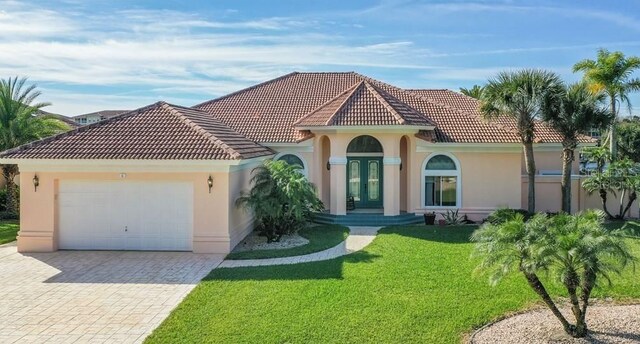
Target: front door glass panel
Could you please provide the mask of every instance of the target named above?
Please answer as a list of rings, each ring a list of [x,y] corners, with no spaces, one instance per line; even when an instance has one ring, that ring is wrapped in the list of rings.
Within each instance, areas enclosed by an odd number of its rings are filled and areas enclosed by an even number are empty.
[[[379,162],[378,160],[369,160],[368,165],[368,181],[367,179],[368,187],[367,186],[368,194],[368,201],[380,201],[380,193]]]
[[[348,170],[349,196],[353,197],[356,202],[360,202],[360,179],[361,181],[360,160],[349,160]]]

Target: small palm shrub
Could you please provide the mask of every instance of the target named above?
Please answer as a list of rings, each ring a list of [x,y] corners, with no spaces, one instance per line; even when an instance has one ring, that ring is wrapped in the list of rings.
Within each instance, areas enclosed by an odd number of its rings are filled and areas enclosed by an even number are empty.
[[[262,165],[255,168],[250,182],[252,187],[248,192],[244,192],[236,201],[236,205],[252,211],[255,217],[257,230],[263,235],[267,237],[267,242],[279,241],[283,235],[292,234],[305,226],[312,212],[322,210],[324,206],[317,196],[315,188],[300,171],[300,166],[289,164],[283,161],[266,160]]]
[[[498,225],[513,219],[518,214],[522,215],[525,222],[530,219],[533,214],[524,209],[499,208],[494,211],[487,217],[486,222],[490,223],[494,225]]]
[[[611,284],[610,273],[620,273],[629,263],[633,264],[635,260],[625,242],[626,229],[608,230],[603,227],[605,213],[595,209],[574,215],[563,213],[550,217],[543,214],[536,214],[526,222],[522,214],[517,214],[512,218],[500,224],[487,223],[473,233],[472,240],[476,242],[474,255],[482,258],[477,270],[489,272],[491,284],[497,284],[505,275],[515,272],[522,273],[529,285],[540,297],[558,319],[567,333],[574,337],[584,337],[587,332],[586,313],[592,291],[600,278]],[[556,304],[539,278],[540,274],[548,275],[563,285],[567,290],[575,323],[570,323],[559,310]]]

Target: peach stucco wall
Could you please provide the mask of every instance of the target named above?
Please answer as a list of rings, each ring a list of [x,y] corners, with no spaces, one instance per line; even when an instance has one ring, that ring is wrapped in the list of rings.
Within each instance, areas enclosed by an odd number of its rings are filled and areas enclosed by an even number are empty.
[[[540,174],[546,171],[553,171],[560,172],[562,168],[562,152],[559,147],[555,150],[552,151],[544,150],[534,147],[534,158],[536,166],[536,174]],[[579,174],[579,154],[576,150],[575,155],[575,159],[572,165],[572,174]],[[526,174],[526,168],[524,158],[521,161],[521,171],[523,175]]]
[[[426,157],[435,152],[449,153],[459,161],[462,187],[461,197],[460,214],[467,214],[472,220],[481,220],[498,207],[526,208],[526,181],[523,177],[525,169],[522,150],[519,145],[489,146],[485,149],[482,145],[448,146],[427,143],[416,138],[413,133],[381,133],[373,130],[366,133],[361,132],[317,132],[313,145],[313,152],[299,153],[305,155],[310,180],[318,185],[322,199],[333,214],[346,214],[346,147],[353,138],[365,134],[373,136],[381,142],[384,150],[384,161],[388,163],[384,167],[384,215],[394,215],[404,211],[420,214],[429,211],[443,213],[447,209],[427,208],[422,206],[422,197],[423,189],[422,170]],[[537,184],[537,208],[541,210],[557,211],[560,205],[559,176],[539,176]],[[554,146],[535,146],[535,156],[538,174],[542,171],[560,171],[562,166],[560,145]],[[597,195],[588,196],[575,180],[573,191],[575,200],[573,204],[575,211],[594,207],[599,208],[599,200]],[[401,151],[400,141],[403,136],[407,138],[406,151]],[[577,153],[572,168],[574,174],[578,173]],[[401,161],[404,167],[401,172],[395,160]],[[326,170],[327,161],[332,161],[331,170]],[[632,215],[637,213],[636,206]],[[610,200],[612,204],[618,201]]]
[[[234,203],[241,189],[247,188],[250,169],[235,172],[189,173],[126,173],[126,180],[141,181],[185,181],[193,183],[193,251],[200,253],[228,253],[239,240],[251,230],[251,214],[237,209]],[[59,181],[68,180],[122,181],[120,173],[114,172],[39,172],[40,185],[36,192],[32,184],[33,172],[22,172],[21,177],[21,224],[18,239],[18,249],[22,252],[49,251],[57,250],[57,217],[56,202]],[[209,175],[213,176],[214,184],[210,194],[206,183]]]
[[[418,152],[418,139],[411,133],[366,133],[379,140],[383,147],[384,177],[383,184],[384,211],[385,215],[396,215],[403,211],[418,213],[429,211],[444,212],[444,208],[440,209],[426,208],[422,206],[422,170],[425,159],[434,152],[445,152],[451,154],[459,161],[461,168],[462,191],[460,213],[466,214],[472,219],[480,220],[497,207],[506,206],[517,208],[521,207],[521,154],[519,150],[507,152],[457,152],[443,149],[434,143],[432,149],[421,143],[421,148]],[[354,132],[352,133],[320,133],[314,139],[314,149],[311,158],[307,160],[310,180],[318,186],[323,200],[332,214],[346,214],[346,148],[350,141],[364,133]],[[401,151],[400,140],[403,136],[407,139],[406,151]],[[326,172],[326,164],[331,160],[331,170]],[[330,196],[323,190],[330,187]],[[330,154],[327,154],[327,139],[329,148]],[[399,170],[401,161],[404,170]]]
[[[557,212],[561,210],[561,176],[536,176],[536,211]],[[601,200],[597,192],[590,195],[580,186],[584,180],[585,176],[574,176],[572,179],[572,213],[587,209],[602,209]],[[620,204],[619,192],[617,197],[609,192],[607,202],[608,210],[614,215],[618,213]],[[522,208],[526,209],[528,205],[527,195],[528,183],[528,178],[522,177]],[[637,200],[631,207],[629,216],[636,218],[639,216],[639,210]]]

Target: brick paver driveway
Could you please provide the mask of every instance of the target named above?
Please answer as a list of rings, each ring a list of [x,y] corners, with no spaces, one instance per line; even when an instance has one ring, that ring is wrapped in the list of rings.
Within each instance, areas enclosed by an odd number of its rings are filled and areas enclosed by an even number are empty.
[[[46,342],[75,343],[79,342],[96,343],[129,343],[140,342],[157,326],[197,283],[222,261],[223,255],[204,255],[174,252],[62,251],[50,253],[19,254],[14,245],[0,246],[0,343],[39,343]]]

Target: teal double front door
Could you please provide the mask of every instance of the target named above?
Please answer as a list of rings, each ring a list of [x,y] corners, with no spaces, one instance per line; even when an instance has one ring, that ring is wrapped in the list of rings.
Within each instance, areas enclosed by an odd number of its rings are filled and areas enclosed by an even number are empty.
[[[353,197],[356,209],[361,208],[381,208],[383,205],[383,174],[382,157],[347,157],[347,196]]]

